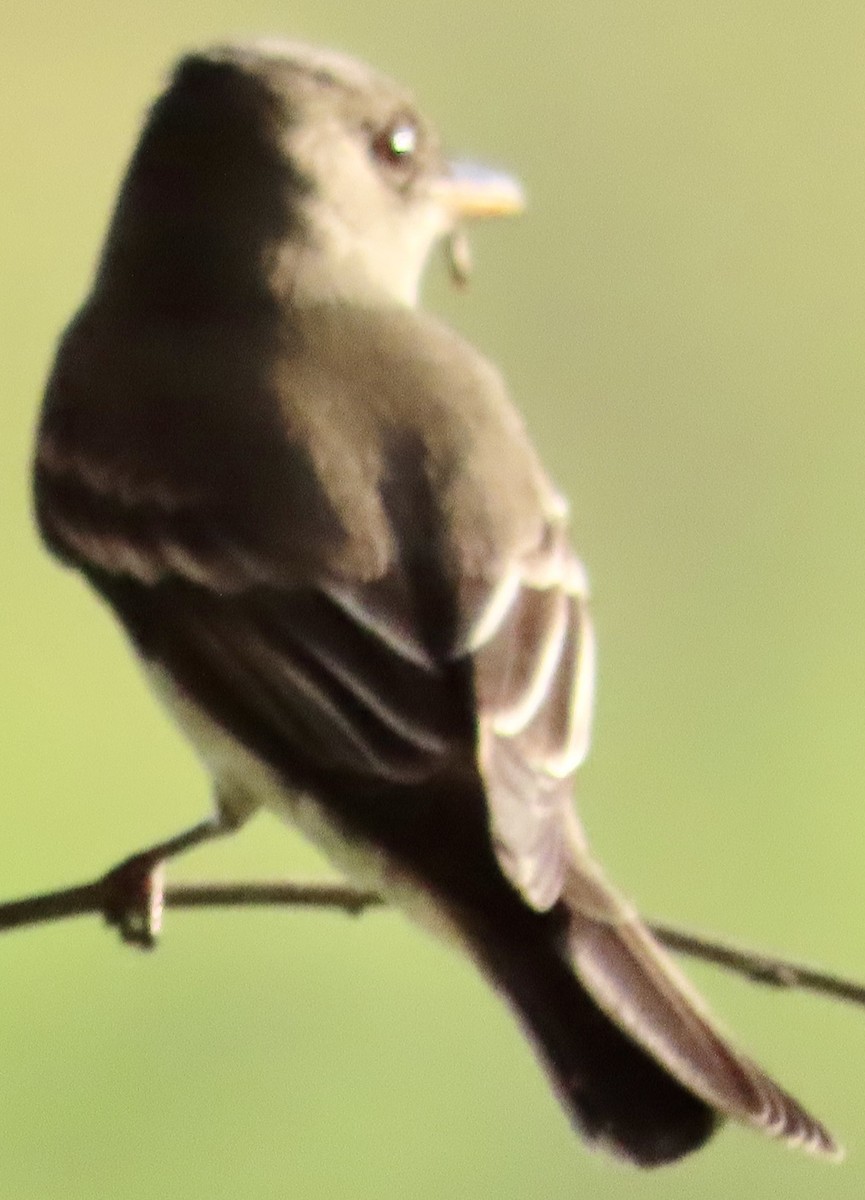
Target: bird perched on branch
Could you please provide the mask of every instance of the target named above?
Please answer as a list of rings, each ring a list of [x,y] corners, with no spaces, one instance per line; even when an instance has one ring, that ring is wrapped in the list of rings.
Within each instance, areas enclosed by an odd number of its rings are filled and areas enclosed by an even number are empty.
[[[719,1033],[702,1004],[591,857],[572,806],[573,779],[589,743],[594,655],[585,572],[569,544],[566,504],[547,477],[495,367],[450,329],[417,308],[421,276],[431,250],[443,242],[457,275],[465,270],[462,227],[471,218],[518,210],[521,190],[508,176],[445,158],[436,133],[405,90],[348,56],[295,44],[263,41],[184,57],[151,110],[121,190],[91,294],[62,339],[45,398],[35,463],[36,508],[43,537],[57,556],[83,573],[120,619],[157,690],[199,751],[214,780],[217,816],[127,865],[126,882],[168,854],[236,826],[261,806],[296,822],[343,870],[459,944],[514,1010],[572,1121],[589,1140],[643,1166],[674,1160],[701,1145],[725,1116],[816,1152],[835,1153],[831,1134]],[[117,917],[134,938],[133,904]]]

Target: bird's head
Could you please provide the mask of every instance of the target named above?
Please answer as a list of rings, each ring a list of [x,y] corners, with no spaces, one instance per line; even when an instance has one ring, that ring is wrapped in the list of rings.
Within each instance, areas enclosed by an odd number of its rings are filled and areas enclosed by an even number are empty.
[[[443,240],[452,247],[465,219],[516,212],[523,204],[520,186],[506,174],[446,158],[437,135],[405,89],[350,56],[297,43],[266,41],[218,48],[182,59],[152,112],[129,170],[109,240],[104,267],[136,258],[137,287],[152,272],[169,271],[168,293],[183,294],[192,279],[196,290],[264,286],[282,300],[302,304],[341,299],[354,303],[415,305],[425,264],[434,245]],[[455,274],[459,274],[458,254],[451,254]]]

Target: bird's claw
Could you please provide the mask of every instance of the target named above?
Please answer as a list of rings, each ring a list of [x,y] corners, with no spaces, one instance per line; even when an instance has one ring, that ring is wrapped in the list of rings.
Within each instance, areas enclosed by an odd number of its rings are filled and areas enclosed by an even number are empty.
[[[116,928],[125,943],[143,949],[154,949],[161,931],[164,906],[164,864],[146,855],[138,855],[126,860],[108,872],[103,879],[103,914],[107,923]]]

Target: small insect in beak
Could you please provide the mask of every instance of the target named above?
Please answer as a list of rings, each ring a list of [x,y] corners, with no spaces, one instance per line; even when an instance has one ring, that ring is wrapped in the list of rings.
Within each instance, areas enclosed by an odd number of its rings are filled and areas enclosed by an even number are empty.
[[[447,265],[451,280],[454,286],[458,288],[465,288],[470,281],[473,267],[471,248],[467,232],[462,225],[456,225],[446,239],[444,247]]]

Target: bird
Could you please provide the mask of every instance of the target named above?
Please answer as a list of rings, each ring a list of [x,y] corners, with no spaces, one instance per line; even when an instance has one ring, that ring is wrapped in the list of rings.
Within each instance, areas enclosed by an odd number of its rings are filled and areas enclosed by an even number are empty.
[[[119,620],[156,693],[197,750],[214,784],[215,814],[137,862],[139,867],[233,829],[263,808],[295,824],[339,868],[463,951],[510,1007],[570,1120],[588,1143],[641,1167],[670,1163],[702,1146],[727,1118],[825,1157],[840,1153],[831,1133],[723,1034],[701,999],[593,858],[573,805],[574,779],[589,747],[595,667],[588,581],[571,543],[567,503],[543,467],[498,369],[459,334],[420,306],[421,281],[434,248],[443,248],[457,280],[467,273],[465,224],[522,208],[523,191],[512,175],[450,157],[408,90],[346,53],[266,38],[189,52],[178,61],[147,116],[122,184],[89,295],[63,334],[46,387],[34,454],[34,506],[41,537],[60,562],[80,572]]]

